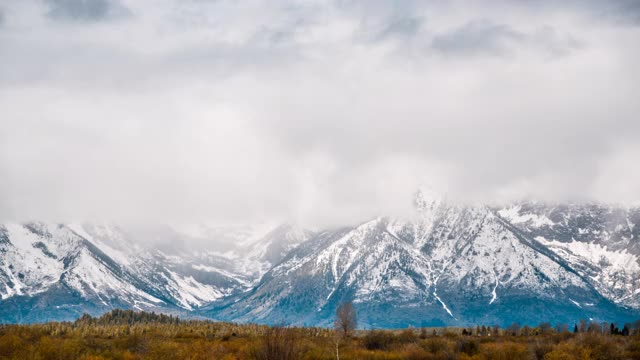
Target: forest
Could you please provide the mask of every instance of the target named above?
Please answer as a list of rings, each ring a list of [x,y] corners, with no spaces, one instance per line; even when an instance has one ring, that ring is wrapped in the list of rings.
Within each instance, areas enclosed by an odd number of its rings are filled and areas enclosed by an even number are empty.
[[[205,320],[185,320],[169,315],[118,309],[99,317],[84,315],[74,322],[59,322],[25,325],[0,325],[0,359],[30,359],[55,360],[78,359],[88,360],[111,359],[165,359],[170,360],[183,359],[200,360],[211,359],[284,360],[307,359],[380,359],[459,359],[498,360],[524,359],[551,360],[594,359],[640,359],[640,331],[638,322],[626,324],[620,328],[615,324],[580,322],[572,325],[543,323],[535,327],[513,324],[507,327],[479,325],[467,328],[413,328],[393,330],[357,330],[357,317],[353,308],[348,303],[338,309],[334,328],[294,327],[228,323]]]

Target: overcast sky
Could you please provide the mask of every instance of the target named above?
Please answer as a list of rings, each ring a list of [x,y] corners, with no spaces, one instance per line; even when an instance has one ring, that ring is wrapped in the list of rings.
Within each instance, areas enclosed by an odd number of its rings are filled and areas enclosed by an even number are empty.
[[[412,194],[423,184],[463,201],[507,201],[524,198],[560,201],[576,199],[626,203],[640,202],[640,0],[549,1],[408,1],[346,0],[325,1],[85,0],[0,0],[0,218],[4,221],[39,219],[60,221],[100,219],[161,222],[250,221],[285,218],[315,225],[347,223],[378,215],[403,213],[410,209]]]

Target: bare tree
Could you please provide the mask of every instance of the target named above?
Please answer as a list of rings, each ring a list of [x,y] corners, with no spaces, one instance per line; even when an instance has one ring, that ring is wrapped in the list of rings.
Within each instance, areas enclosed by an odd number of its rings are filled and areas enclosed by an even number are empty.
[[[550,333],[552,329],[552,325],[551,324],[547,322],[542,322],[544,323],[540,323],[538,327],[540,334],[544,335]]]
[[[500,326],[498,325],[494,325],[491,330],[491,336],[499,336],[500,334]]]
[[[596,334],[601,332],[601,325],[596,322],[589,322],[587,329],[588,332],[590,333],[594,333]]]
[[[586,320],[585,319],[581,319],[579,322],[578,329],[580,333],[585,333],[587,330],[588,324]]]
[[[333,338],[333,342],[335,346],[336,356],[336,360],[340,360],[339,351],[340,342],[342,338],[341,333],[340,335],[338,331],[335,331],[334,334]]]
[[[564,323],[558,323],[556,326],[556,332],[559,333],[565,333],[569,332],[569,328],[568,324]]]
[[[520,331],[521,327],[519,323],[515,322],[513,324],[506,328],[508,329],[506,329],[512,336],[516,336],[520,335]]]
[[[335,330],[343,336],[346,337],[350,336],[352,331],[357,327],[357,317],[355,308],[351,302],[346,302],[341,305],[337,308],[336,315],[336,319],[334,325]]]

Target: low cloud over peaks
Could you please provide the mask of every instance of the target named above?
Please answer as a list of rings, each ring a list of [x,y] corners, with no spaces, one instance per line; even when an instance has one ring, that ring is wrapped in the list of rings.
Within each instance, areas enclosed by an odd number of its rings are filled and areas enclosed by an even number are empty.
[[[36,0],[4,2],[0,10],[0,94],[0,218],[12,220],[124,219],[132,221],[193,222],[211,220],[293,219],[312,224],[347,223],[369,217],[411,211],[413,195],[422,183],[434,184],[465,201],[510,201],[528,196],[548,200],[579,199],[628,203],[640,201],[640,174],[635,170],[639,148],[640,36],[637,7],[631,1],[535,2],[502,1],[482,4],[432,1],[370,2],[226,1]]]

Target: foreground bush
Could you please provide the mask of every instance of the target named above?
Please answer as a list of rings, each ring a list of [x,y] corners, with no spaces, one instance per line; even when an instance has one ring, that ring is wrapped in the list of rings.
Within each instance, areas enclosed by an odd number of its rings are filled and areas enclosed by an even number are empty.
[[[300,347],[300,341],[299,337],[294,330],[282,327],[275,327],[267,330],[265,334],[259,338],[258,344],[250,350],[250,358],[254,360],[296,360],[302,358],[302,353]]]
[[[370,330],[365,336],[363,340],[364,347],[369,350],[388,350],[395,341],[395,336],[391,332],[379,330]]]

